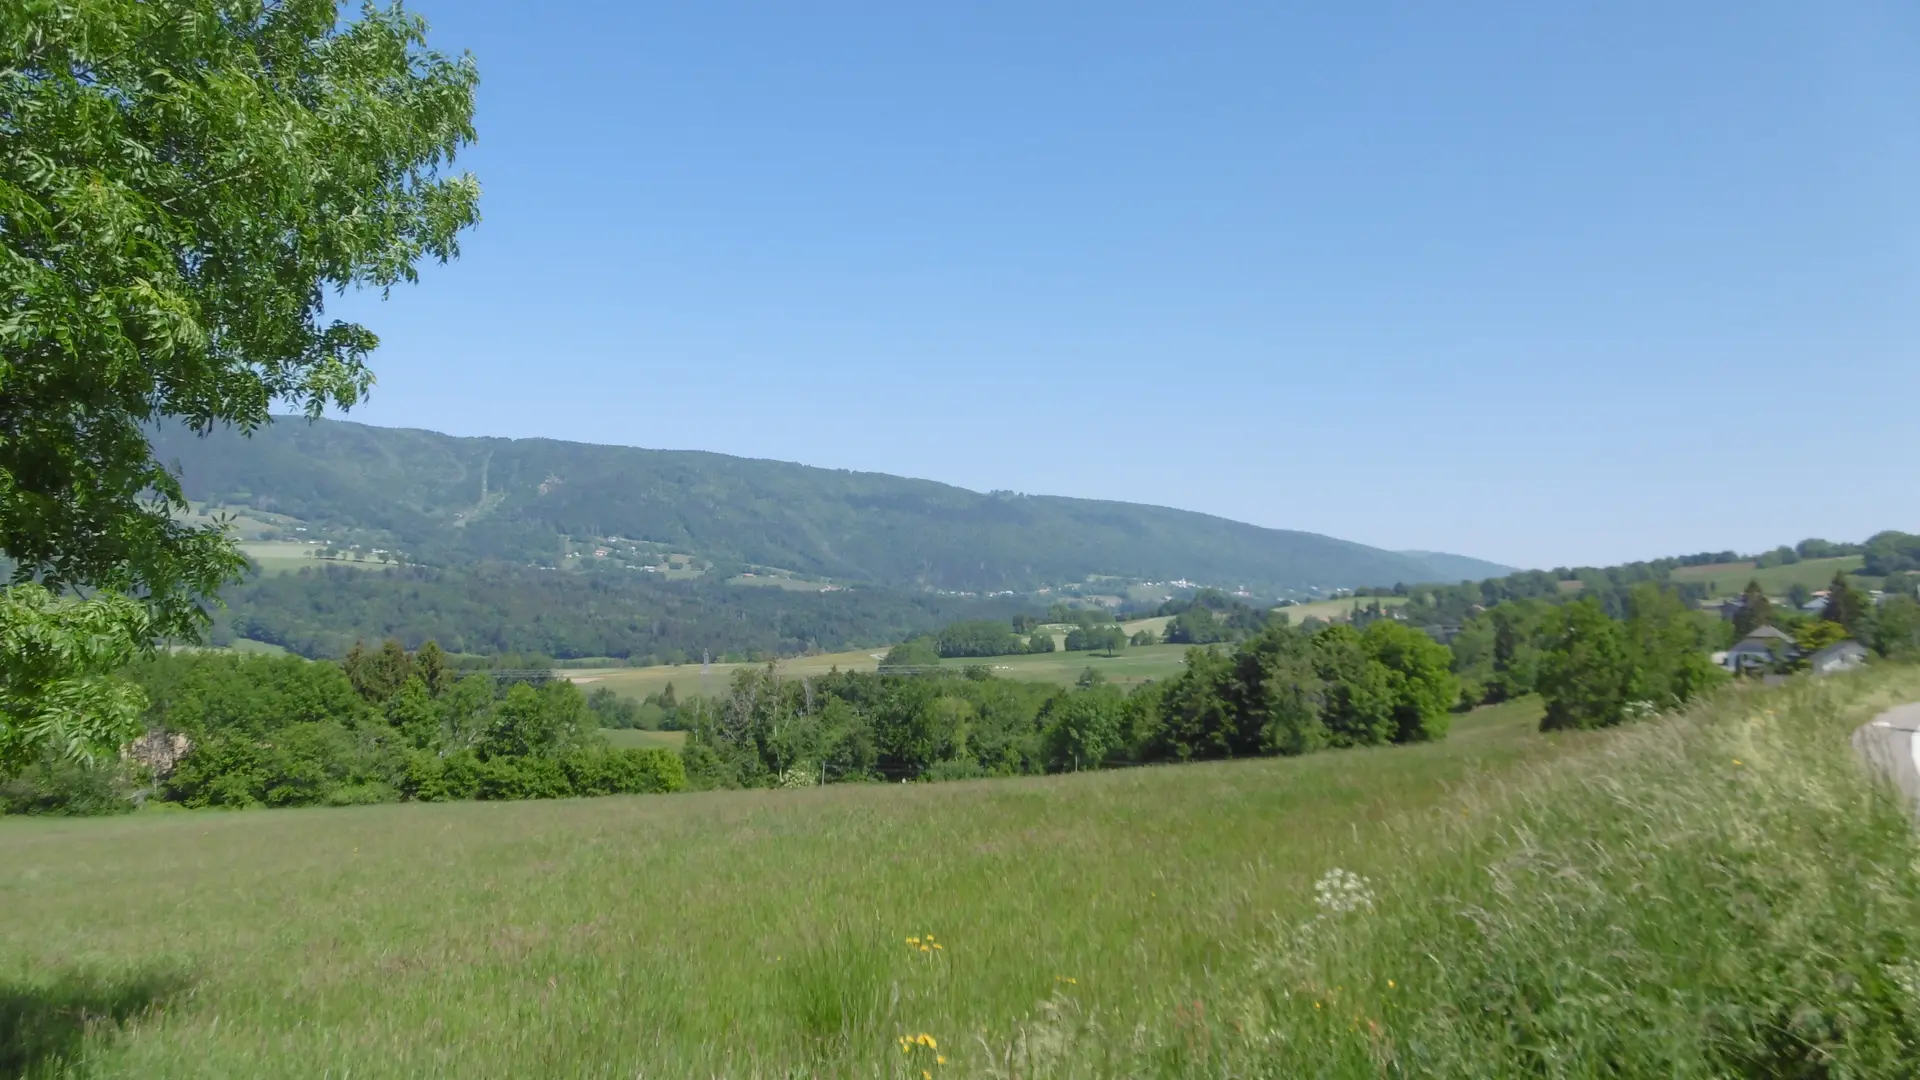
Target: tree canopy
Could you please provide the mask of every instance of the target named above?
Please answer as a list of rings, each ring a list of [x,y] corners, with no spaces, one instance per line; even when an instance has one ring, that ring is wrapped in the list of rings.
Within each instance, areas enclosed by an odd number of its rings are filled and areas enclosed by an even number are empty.
[[[473,138],[474,63],[427,50],[424,22],[395,4],[342,20],[335,0],[97,0],[82,4],[29,0],[0,8],[0,291],[8,300],[0,325],[0,550],[12,563],[13,582],[134,596],[157,632],[191,636],[205,620],[201,602],[245,565],[220,527],[182,524],[182,488],[148,442],[156,424],[176,423],[202,435],[224,425],[251,433],[279,402],[313,415],[360,401],[374,380],[365,362],[378,340],[365,326],[326,317],[325,292],[410,282],[420,261],[455,257],[458,234],[477,219],[478,183],[447,172],[457,150]],[[13,670],[26,661],[10,652],[0,660]]]

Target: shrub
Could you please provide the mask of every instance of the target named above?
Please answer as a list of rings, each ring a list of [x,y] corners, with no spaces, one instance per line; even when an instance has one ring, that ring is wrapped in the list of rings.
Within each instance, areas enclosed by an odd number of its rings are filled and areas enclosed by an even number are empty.
[[[680,756],[668,750],[657,748],[613,749],[594,747],[575,751],[561,760],[574,796],[678,792],[686,787],[686,771]]]
[[[0,781],[0,813],[11,814],[84,816],[125,813],[135,809],[136,784],[127,767],[120,762],[107,762],[95,767],[88,767],[49,753],[14,776]]]

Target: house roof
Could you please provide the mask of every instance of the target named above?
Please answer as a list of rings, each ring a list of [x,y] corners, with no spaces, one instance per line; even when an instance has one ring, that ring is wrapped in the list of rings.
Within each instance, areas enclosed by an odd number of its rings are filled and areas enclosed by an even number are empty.
[[[1755,629],[1747,636],[1747,640],[1771,638],[1792,641],[1792,636],[1770,625],[1764,625]]]
[[[1817,661],[1821,659],[1840,655],[1844,653],[1849,654],[1855,653],[1864,654],[1867,648],[1859,642],[1849,639],[1826,647],[1814,653],[1811,659]]]
[[[1757,654],[1770,655],[1772,651],[1765,641],[1749,637],[1734,646],[1728,651],[1728,655],[1744,654]]]

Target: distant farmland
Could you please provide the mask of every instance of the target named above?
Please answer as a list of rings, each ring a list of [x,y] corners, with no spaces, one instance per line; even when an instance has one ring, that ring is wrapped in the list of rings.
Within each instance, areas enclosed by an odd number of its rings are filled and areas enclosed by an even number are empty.
[[[1002,677],[1072,686],[1088,669],[1098,672],[1110,682],[1124,688],[1177,676],[1185,667],[1186,645],[1131,646],[1111,657],[1099,652],[1064,652],[1065,629],[1056,627],[1056,653],[945,659],[942,666],[957,668],[981,666]],[[737,670],[762,667],[763,663],[713,663],[704,670],[699,663],[631,668],[563,668],[560,674],[589,690],[604,687],[629,697],[642,698],[673,686],[677,695],[722,693]],[[778,670],[792,678],[816,677],[834,671],[875,672],[889,647],[885,647],[778,660]],[[1296,626],[1309,617],[1335,622],[1347,618],[1356,605],[1371,605],[1376,598],[1345,598],[1296,605],[1281,609]],[[1172,618],[1157,617],[1125,622],[1123,627],[1129,635],[1144,631],[1160,636]],[[1377,599],[1385,607],[1404,605],[1406,598],[1386,597]]]
[[[1300,626],[1307,618],[1316,618],[1326,621],[1343,621],[1349,618],[1356,607],[1365,608],[1377,602],[1385,609],[1402,606],[1409,602],[1407,597],[1348,597],[1297,604],[1276,609],[1279,613],[1287,615],[1293,626]]]
[[[1782,595],[1797,583],[1811,590],[1825,589],[1836,572],[1855,572],[1865,563],[1862,556],[1845,556],[1824,559],[1810,559],[1794,564],[1757,569],[1752,561],[1683,567],[1671,571],[1671,580],[1678,583],[1705,583],[1712,596],[1733,596],[1741,592],[1750,581],[1757,581],[1769,595]]]
[[[1115,685],[1127,687],[1176,675],[1183,669],[1187,646],[1152,645],[1126,648],[1111,658],[1102,653],[1058,651],[1050,654],[946,659],[943,666],[959,669],[978,665],[1007,678],[1072,685],[1088,668],[1099,672]],[[627,697],[642,698],[673,686],[677,695],[721,693],[738,669],[763,667],[764,663],[714,663],[703,673],[700,663],[673,666],[561,669],[560,674],[590,692],[603,686]],[[880,648],[779,660],[778,671],[791,678],[818,677],[833,670],[874,672],[888,648]]]
[[[371,557],[361,561],[349,558],[321,559],[317,554],[324,546],[295,541],[242,541],[238,546],[242,553],[260,567],[262,573],[270,574],[328,566],[339,566],[358,569],[378,570],[390,565]]]

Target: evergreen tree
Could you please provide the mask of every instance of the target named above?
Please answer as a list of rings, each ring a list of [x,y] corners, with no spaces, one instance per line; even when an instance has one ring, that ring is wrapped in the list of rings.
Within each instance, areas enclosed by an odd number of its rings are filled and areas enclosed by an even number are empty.
[[[435,641],[427,640],[412,656],[413,674],[420,678],[429,694],[434,697],[440,696],[454,682],[454,673],[448,663],[444,652]]]
[[[1859,637],[1867,636],[1867,623],[1871,608],[1870,600],[1862,591],[1853,586],[1847,574],[1843,571],[1836,573],[1829,587],[1829,593],[1822,618],[1845,628],[1850,636]]]
[[[397,731],[406,744],[418,749],[432,749],[440,736],[440,716],[424,680],[414,675],[386,702],[385,713],[388,724]]]
[[[1742,595],[1741,605],[1733,620],[1736,638],[1745,638],[1761,626],[1773,625],[1774,615],[1770,601],[1756,579],[1750,580]]]

